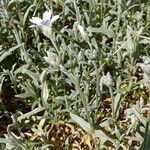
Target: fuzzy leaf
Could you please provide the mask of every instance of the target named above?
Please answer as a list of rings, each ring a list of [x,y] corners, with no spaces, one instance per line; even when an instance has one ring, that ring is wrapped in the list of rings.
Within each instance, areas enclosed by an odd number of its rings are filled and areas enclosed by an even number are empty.
[[[12,54],[12,52],[22,46],[24,44],[20,44],[11,48],[7,51],[3,53],[0,57],[0,62],[4,60],[6,57]]]
[[[70,113],[70,115],[73,121],[80,125],[80,127],[88,133],[91,134],[93,133],[93,131],[89,123],[82,118],[78,116],[73,114],[74,113]]]

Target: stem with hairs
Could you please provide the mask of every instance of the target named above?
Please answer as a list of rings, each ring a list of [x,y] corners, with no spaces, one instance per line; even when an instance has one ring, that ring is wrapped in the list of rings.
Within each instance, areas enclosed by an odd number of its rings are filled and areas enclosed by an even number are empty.
[[[115,118],[114,107],[114,99],[113,90],[112,86],[109,86],[109,90],[111,98],[112,106],[111,105],[112,111],[112,117]]]

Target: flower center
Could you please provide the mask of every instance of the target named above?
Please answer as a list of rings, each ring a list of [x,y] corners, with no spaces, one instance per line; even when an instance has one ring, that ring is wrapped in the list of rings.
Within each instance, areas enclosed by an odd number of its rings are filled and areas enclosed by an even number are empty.
[[[47,27],[51,26],[50,20],[45,20],[47,21],[43,21],[41,22],[42,26],[46,26]]]

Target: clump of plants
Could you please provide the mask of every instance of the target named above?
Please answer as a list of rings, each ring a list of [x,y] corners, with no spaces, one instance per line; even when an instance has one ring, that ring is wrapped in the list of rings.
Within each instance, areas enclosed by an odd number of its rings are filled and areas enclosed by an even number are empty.
[[[0,149],[21,150],[35,149],[50,150],[52,149],[61,150],[83,149],[81,150],[135,149],[148,150],[150,146],[150,59],[149,55],[150,47],[150,2],[142,0],[128,1],[114,0],[80,0],[34,0],[30,1],[26,0],[0,0],[0,64]]]

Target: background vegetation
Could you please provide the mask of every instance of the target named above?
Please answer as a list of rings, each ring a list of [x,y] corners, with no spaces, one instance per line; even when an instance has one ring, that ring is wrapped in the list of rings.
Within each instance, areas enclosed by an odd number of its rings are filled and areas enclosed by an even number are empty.
[[[147,65],[150,62],[146,56],[150,56],[150,2],[146,0],[70,0],[0,0],[0,102],[0,149],[21,150],[35,150],[39,149],[43,150],[50,149],[61,150],[63,149],[68,150],[113,149],[135,150],[140,149],[146,150],[150,149],[150,135],[148,109],[149,111],[149,86],[143,85],[143,70],[136,64],[145,62],[139,66]],[[51,39],[45,37],[39,28],[30,28],[31,22],[28,20],[35,16],[42,17],[43,12],[50,9],[53,11],[53,15],[60,15],[59,19],[53,24],[53,31]],[[45,61],[44,57],[47,57],[47,51],[55,53],[60,59],[59,64],[53,65]],[[77,24],[80,24],[85,29],[86,38],[78,29]]]

